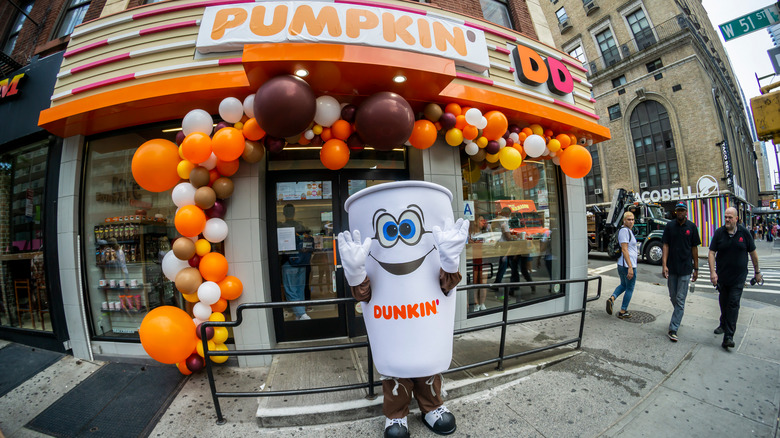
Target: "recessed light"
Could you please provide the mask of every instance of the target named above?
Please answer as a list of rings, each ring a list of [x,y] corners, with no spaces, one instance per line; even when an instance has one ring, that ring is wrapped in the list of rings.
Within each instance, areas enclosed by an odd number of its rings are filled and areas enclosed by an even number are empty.
[[[308,70],[302,68],[295,70],[295,75],[300,77],[304,77],[308,76],[309,73]]]
[[[407,79],[406,77],[400,74],[394,77],[393,80],[396,83],[402,83],[406,81]]]

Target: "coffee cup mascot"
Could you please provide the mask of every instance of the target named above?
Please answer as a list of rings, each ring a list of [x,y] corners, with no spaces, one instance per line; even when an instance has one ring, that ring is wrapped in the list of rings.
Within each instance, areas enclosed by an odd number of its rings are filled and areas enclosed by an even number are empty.
[[[456,430],[455,416],[442,404],[442,373],[451,363],[456,295],[453,289],[460,282],[459,261],[467,240],[469,223],[461,219],[453,223],[452,194],[445,187],[417,180],[381,184],[364,189],[351,196],[345,203],[351,231],[338,234],[338,246],[342,266],[353,295],[361,304],[375,365],[383,380],[383,412],[386,417],[384,437],[409,437],[407,418],[412,395],[416,398],[423,416],[422,422],[435,433],[447,436]]]

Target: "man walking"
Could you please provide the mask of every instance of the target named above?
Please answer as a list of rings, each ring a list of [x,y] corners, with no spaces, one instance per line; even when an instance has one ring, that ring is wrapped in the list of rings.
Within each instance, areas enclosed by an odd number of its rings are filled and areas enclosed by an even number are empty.
[[[716,230],[710,243],[708,257],[710,269],[710,280],[719,292],[719,302],[721,311],[720,326],[714,330],[716,334],[723,333],[722,347],[727,350],[735,345],[733,338],[736,328],[741,296],[747,275],[747,255],[749,254],[754,270],[754,277],[758,283],[764,282],[759,267],[759,263],[755,244],[748,230],[743,226],[738,224],[738,214],[735,208],[731,207],[726,209],[724,219],[724,225]]]
[[[676,220],[670,221],[665,227],[662,239],[663,247],[662,266],[664,278],[668,279],[668,289],[671,302],[674,308],[668,330],[668,337],[673,342],[678,342],[677,332],[684,314],[685,301],[687,297],[689,282],[698,280],[698,247],[701,243],[699,233],[695,224],[687,219],[687,205],[680,201],[675,208]]]

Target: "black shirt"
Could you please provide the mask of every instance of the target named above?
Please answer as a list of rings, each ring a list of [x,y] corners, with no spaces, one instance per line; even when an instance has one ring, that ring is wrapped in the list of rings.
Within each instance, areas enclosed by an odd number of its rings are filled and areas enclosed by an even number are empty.
[[[667,267],[671,275],[691,275],[693,268],[693,263],[692,248],[701,245],[698,229],[694,223],[687,219],[681,226],[676,220],[669,221],[665,227],[661,243],[669,245],[669,252],[667,256]]]
[[[729,236],[728,232],[724,226],[718,228],[715,232],[711,241],[709,249],[716,252],[716,272],[718,276],[718,283],[730,286],[739,285],[744,285],[747,275],[747,259],[748,254],[756,249],[754,241],[749,231],[743,225],[738,225],[733,236]]]

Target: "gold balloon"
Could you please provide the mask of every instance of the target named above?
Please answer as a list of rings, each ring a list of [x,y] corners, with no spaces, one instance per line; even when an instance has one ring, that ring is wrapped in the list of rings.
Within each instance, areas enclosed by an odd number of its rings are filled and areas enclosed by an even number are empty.
[[[216,197],[220,199],[225,199],[229,198],[232,194],[234,189],[234,184],[229,178],[225,177],[221,177],[214,181],[212,188],[216,194]]]
[[[194,196],[194,200],[196,205],[201,208],[205,210],[210,208],[214,206],[216,199],[216,194],[212,187],[204,186],[197,189]],[[193,244],[193,255],[194,253],[194,242]],[[188,259],[192,257],[190,256]]]
[[[187,237],[182,237],[175,240],[172,246],[173,254],[180,260],[188,260],[194,256],[196,252],[195,243]]]
[[[198,288],[202,283],[202,278],[198,269],[191,267],[181,269],[175,278],[175,286],[182,294],[189,294],[196,293]]]

